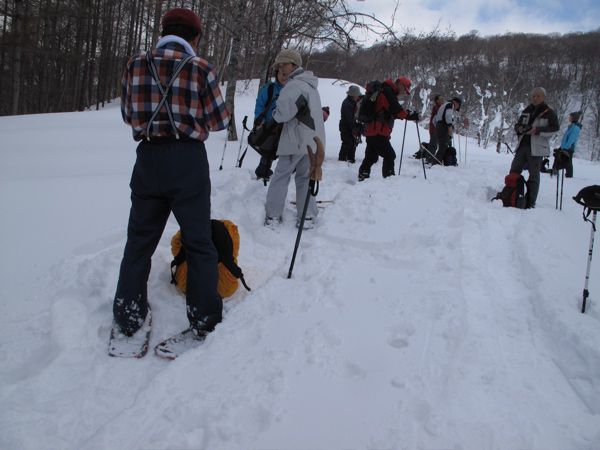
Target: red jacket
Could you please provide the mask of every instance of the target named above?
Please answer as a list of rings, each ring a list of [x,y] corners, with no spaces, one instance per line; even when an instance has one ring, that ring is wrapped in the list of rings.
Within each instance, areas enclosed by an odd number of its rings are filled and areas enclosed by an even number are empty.
[[[441,105],[436,104],[435,102],[434,104],[430,118],[429,125],[429,129],[430,135],[434,134],[436,131],[436,124],[433,122],[436,115]]]
[[[392,132],[395,119],[405,119],[407,115],[407,111],[398,103],[397,96],[399,92],[393,80],[389,79],[383,82],[381,91],[377,98],[375,109],[376,120],[367,124],[366,128],[364,133],[366,137],[377,136],[382,136],[390,138]]]

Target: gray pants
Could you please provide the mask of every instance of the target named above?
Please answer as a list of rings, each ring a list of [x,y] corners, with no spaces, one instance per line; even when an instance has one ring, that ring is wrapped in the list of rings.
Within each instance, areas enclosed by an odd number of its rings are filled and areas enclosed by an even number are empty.
[[[266,217],[277,218],[282,217],[290,179],[295,170],[296,198],[296,205],[298,213],[298,218],[300,218],[303,210],[309,183],[310,162],[307,154],[303,155],[287,155],[279,157],[269,185],[266,201]],[[306,216],[314,218],[318,213],[314,196],[310,196],[310,198]]]
[[[510,172],[516,172],[520,174],[524,169],[526,164],[529,175],[527,182],[527,207],[535,207],[538,194],[540,182],[540,169],[543,156],[532,156],[530,146],[526,144],[521,144],[516,151],[511,165]]]

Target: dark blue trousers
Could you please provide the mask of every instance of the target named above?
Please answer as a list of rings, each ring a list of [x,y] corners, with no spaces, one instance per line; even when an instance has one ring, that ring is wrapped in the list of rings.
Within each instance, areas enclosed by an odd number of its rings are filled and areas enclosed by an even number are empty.
[[[115,321],[125,333],[133,333],[142,326],[148,310],[147,284],[151,266],[151,258],[163,233],[169,215],[172,211],[182,231],[182,242],[185,247],[188,267],[186,295],[187,315],[191,326],[200,329],[212,328],[222,319],[222,300],[217,292],[218,274],[218,257],[212,241],[210,218],[210,196],[211,188],[206,150],[202,141],[184,141],[155,143],[143,141],[137,147],[137,157],[131,180],[131,207],[128,226],[127,239],[114,301],[113,310]]]

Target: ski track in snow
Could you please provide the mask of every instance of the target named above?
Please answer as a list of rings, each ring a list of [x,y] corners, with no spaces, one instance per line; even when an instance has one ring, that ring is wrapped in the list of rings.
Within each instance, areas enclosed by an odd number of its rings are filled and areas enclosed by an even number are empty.
[[[224,171],[218,171],[224,133],[215,133],[207,143],[212,167],[213,217],[233,220],[239,227],[241,242],[239,261],[252,292],[241,289],[225,304],[225,320],[202,346],[169,363],[150,354],[140,360],[113,359],[105,355],[112,316],[112,300],[125,239],[127,198],[117,198],[107,217],[95,218],[91,205],[64,219],[80,225],[96,222],[95,235],[83,232],[61,237],[61,223],[48,216],[46,225],[56,236],[55,250],[72,238],[71,248],[38,269],[25,299],[18,288],[26,283],[22,274],[3,290],[0,351],[0,449],[105,449],[118,448],[295,449],[390,448],[415,449],[600,449],[600,330],[598,265],[592,265],[590,310],[583,316],[579,312],[590,229],[569,197],[597,179],[598,165],[576,160],[576,179],[567,180],[563,212],[554,211],[554,180],[544,174],[536,211],[510,210],[488,200],[500,188],[511,158],[479,149],[470,141],[469,163],[456,168],[432,167],[424,180],[421,163],[408,157],[416,146],[416,134],[408,133],[401,176],[382,180],[380,163],[373,167],[370,180],[356,183],[358,166],[337,162],[339,105],[347,88],[321,79],[322,102],[333,107],[328,124],[328,148],[319,198],[335,201],[321,209],[316,229],[304,231],[292,279],[286,279],[296,234],[294,205],[286,204],[284,223],[274,230],[263,227],[266,187],[252,178],[258,157],[249,152],[242,169],[232,168],[239,143],[229,143]],[[153,260],[148,290],[154,318],[151,346],[186,326],[184,299],[170,283],[170,239],[178,227],[171,217]],[[69,167],[46,176],[36,170],[31,192],[51,179],[88,177],[87,156],[77,156],[77,138],[85,149],[85,131],[58,154],[69,157]],[[103,164],[99,185],[91,191],[101,196],[107,183],[110,195],[126,197],[131,154]],[[52,128],[66,130],[63,120],[76,120],[84,131],[100,116],[103,125],[122,133],[116,107],[101,112],[44,116]],[[0,186],[15,189],[30,178],[20,176],[26,161],[11,151],[8,168],[0,172]],[[22,138],[20,118],[1,118],[0,132],[9,140]],[[8,235],[20,231],[14,224],[3,233],[2,243],[18,262],[19,244]],[[253,93],[239,95],[238,116],[252,110]],[[114,153],[133,152],[134,145],[124,135]],[[402,127],[397,124],[393,143],[399,155]],[[74,199],[77,193],[65,191],[61,203]],[[287,196],[295,198],[293,182]],[[362,158],[364,143],[356,153]]]

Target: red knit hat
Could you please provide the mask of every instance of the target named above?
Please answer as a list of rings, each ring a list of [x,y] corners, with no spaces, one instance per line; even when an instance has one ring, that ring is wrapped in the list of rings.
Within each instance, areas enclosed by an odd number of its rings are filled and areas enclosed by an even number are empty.
[[[408,94],[410,93],[411,81],[409,78],[405,77],[399,77],[396,81],[396,83],[402,85],[404,88],[406,94]]]
[[[165,13],[161,21],[163,29],[170,25],[181,25],[189,27],[193,29],[200,34],[201,30],[201,22],[199,16],[193,11],[189,9],[181,8],[174,8]]]

